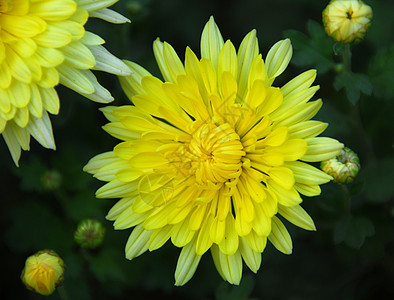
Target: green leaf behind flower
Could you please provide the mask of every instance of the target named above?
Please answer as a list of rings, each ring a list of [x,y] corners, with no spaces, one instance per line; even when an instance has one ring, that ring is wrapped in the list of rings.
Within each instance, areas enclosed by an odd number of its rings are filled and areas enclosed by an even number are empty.
[[[368,218],[362,217],[356,217],[348,216],[344,218],[336,225],[333,238],[335,243],[338,244],[344,241],[349,247],[358,249],[364,244],[366,237],[374,235],[375,231],[374,225]]]
[[[307,24],[308,36],[296,30],[289,30],[285,32],[285,36],[291,39],[292,44],[295,50],[292,62],[296,65],[302,67],[312,67],[317,68],[318,72],[320,75],[327,72],[335,66],[332,57],[334,43],[332,39],[327,36],[322,26],[315,21],[309,20]]]
[[[334,88],[338,91],[344,88],[346,92],[347,97],[353,105],[357,103],[360,98],[360,94],[361,92],[367,95],[371,95],[372,91],[372,85],[367,75],[363,74],[353,73],[344,73],[336,76],[334,82]]]

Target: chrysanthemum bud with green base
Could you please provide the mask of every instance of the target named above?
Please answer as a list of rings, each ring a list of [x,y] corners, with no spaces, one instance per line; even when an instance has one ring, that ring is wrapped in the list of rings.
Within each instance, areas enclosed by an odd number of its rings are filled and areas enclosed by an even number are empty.
[[[102,244],[105,234],[105,229],[102,224],[102,223],[96,220],[89,219],[85,219],[78,225],[77,229],[74,234],[74,238],[77,243],[83,248],[91,249],[95,249]]]
[[[64,279],[64,263],[57,253],[52,250],[42,250],[31,256],[26,260],[25,267],[22,272],[21,277],[23,282],[27,288],[38,293],[42,295],[51,295],[58,286],[61,285]]]
[[[364,37],[371,23],[373,13],[371,7],[358,0],[332,0],[323,12],[323,25],[328,35],[338,42],[348,43],[357,42]]]
[[[335,182],[342,184],[348,184],[352,182],[357,175],[360,168],[360,164],[359,159],[356,153],[349,148],[345,147],[338,156],[332,159],[321,162],[321,169],[325,172],[333,177]]]

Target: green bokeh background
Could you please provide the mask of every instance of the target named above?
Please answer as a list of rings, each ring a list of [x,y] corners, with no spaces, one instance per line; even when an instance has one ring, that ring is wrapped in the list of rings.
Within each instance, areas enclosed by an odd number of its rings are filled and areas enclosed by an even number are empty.
[[[130,231],[114,231],[111,222],[105,220],[106,213],[116,201],[95,198],[94,193],[101,183],[81,171],[86,162],[95,155],[112,149],[118,142],[100,128],[107,122],[98,109],[102,105],[92,102],[61,86],[57,88],[61,101],[60,115],[51,117],[57,146],[57,152],[44,149],[32,140],[31,151],[22,153],[19,169],[15,167],[4,142],[0,142],[1,232],[1,282],[0,299],[40,299],[44,297],[26,290],[19,278],[26,258],[37,251],[48,248],[57,251],[66,263],[64,289],[69,299],[218,299],[368,299],[377,298],[388,299],[394,297],[394,160],[393,152],[394,132],[393,120],[394,96],[394,21],[392,17],[394,2],[389,0],[365,1],[373,8],[374,20],[365,40],[353,47],[352,69],[366,80],[362,85],[345,81],[341,90],[335,67],[342,58],[333,54],[333,47],[340,52],[340,47],[324,34],[321,25],[321,12],[329,2],[312,0],[244,1],[120,0],[113,8],[132,20],[131,24],[113,25],[100,20],[89,20],[87,28],[105,38],[107,49],[119,57],[137,62],[155,75],[160,76],[153,56],[152,43],[157,37],[172,44],[182,59],[187,45],[199,54],[200,35],[206,22],[213,14],[225,40],[229,39],[238,47],[243,37],[252,29],[256,29],[263,58],[275,42],[285,37],[291,37],[294,48],[294,56],[291,64],[274,85],[279,86],[300,73],[311,68],[318,68],[317,82],[321,87],[316,96],[324,100],[323,108],[315,118],[331,124],[323,135],[337,138],[359,154],[362,168],[356,180],[346,188],[330,183],[322,186],[322,196],[311,198],[305,197],[303,206],[314,219],[318,232],[308,232],[285,223],[293,239],[293,254],[287,257],[269,244],[263,254],[263,263],[256,276],[245,266],[240,286],[231,286],[222,280],[215,269],[209,251],[203,258],[192,280],[183,287],[174,287],[174,271],[180,251],[169,242],[162,248],[129,261],[124,258],[124,247]],[[73,241],[73,233],[78,223],[85,218],[94,218],[103,222],[106,229],[106,236],[101,247],[93,251],[81,250]],[[111,91],[115,98],[113,105],[129,104],[115,76],[97,73],[100,82]],[[62,177],[57,188],[50,188],[52,171]],[[347,93],[357,94],[360,89],[362,93],[354,106],[347,101]],[[56,291],[49,299],[61,299]]]

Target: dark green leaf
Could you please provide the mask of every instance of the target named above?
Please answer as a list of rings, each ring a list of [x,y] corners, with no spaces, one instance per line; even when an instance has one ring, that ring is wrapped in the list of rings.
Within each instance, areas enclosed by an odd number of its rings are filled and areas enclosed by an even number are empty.
[[[389,99],[393,99],[394,95],[394,44],[389,47],[381,49],[371,60],[369,64],[369,73],[372,83],[374,87],[374,94],[378,97]]]
[[[363,74],[351,73],[342,73],[344,74],[339,74],[335,77],[334,84],[335,89],[338,91],[343,88],[345,89],[346,93],[348,99],[353,105],[357,103],[360,97],[361,92],[367,95],[371,95],[372,91],[372,85],[367,75]]]
[[[293,30],[286,31],[285,36],[291,39],[292,44],[295,50],[292,62],[298,66],[307,67],[312,67],[317,68],[319,74],[323,74],[333,68],[335,65],[332,59],[332,51],[334,43],[325,33],[321,25],[311,20],[308,22],[307,27],[310,37],[307,36],[300,32]]]
[[[374,235],[375,231],[373,223],[368,219],[364,217],[356,217],[348,216],[339,221],[334,230],[334,243],[338,244],[344,241],[349,247],[359,249],[364,243],[366,237]]]
[[[364,192],[369,201],[379,203],[388,201],[394,197],[394,186],[393,182],[394,174],[394,158],[387,158],[367,165],[362,167],[358,176],[365,177]]]

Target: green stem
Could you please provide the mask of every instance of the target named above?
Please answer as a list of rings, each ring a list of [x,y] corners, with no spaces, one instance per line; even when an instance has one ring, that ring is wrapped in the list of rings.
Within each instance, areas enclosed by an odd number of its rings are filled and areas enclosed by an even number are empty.
[[[344,73],[351,73],[351,60],[352,52],[351,54],[350,44],[348,43],[346,43],[344,47],[343,56]]]
[[[360,144],[362,147],[364,153],[364,157],[368,158],[368,160],[372,162],[376,161],[376,157],[371,141],[366,134],[363,126],[360,114],[359,104],[358,102],[354,105],[352,105],[351,120],[351,122],[356,133],[358,137]]]
[[[68,299],[65,287],[63,286],[65,285],[62,285],[58,287],[57,290],[59,294],[61,300],[68,300]]]
[[[351,198],[349,190],[346,184],[340,184],[340,186],[343,192],[344,196],[344,209],[346,214],[349,215],[351,214]]]
[[[364,129],[360,115],[359,102],[354,105],[348,100],[348,102],[351,108],[351,124],[354,130],[357,135],[364,152],[365,157],[373,161],[376,160],[376,156],[375,156],[371,141],[367,136]],[[348,74],[352,73],[351,66],[351,59],[352,57],[351,46],[348,42],[344,46],[344,50],[342,55],[343,59],[343,67],[344,65],[343,73]]]

